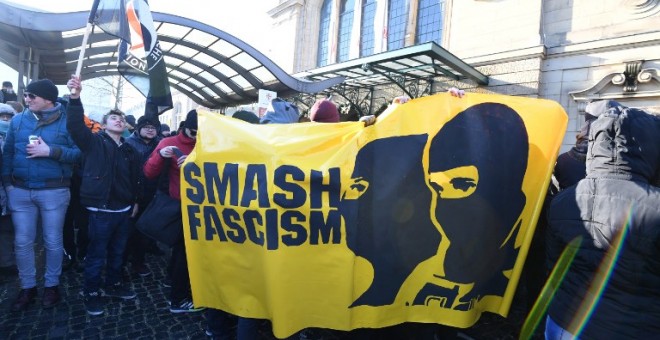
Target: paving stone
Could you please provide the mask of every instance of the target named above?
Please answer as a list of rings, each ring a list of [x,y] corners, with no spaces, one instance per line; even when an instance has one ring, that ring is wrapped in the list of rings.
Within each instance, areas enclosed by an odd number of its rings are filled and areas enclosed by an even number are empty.
[[[170,289],[161,286],[166,272],[168,256],[147,256],[147,262],[153,274],[147,277],[131,277],[130,287],[137,293],[136,299],[126,301],[114,298],[106,299],[105,314],[98,316],[89,316],[86,312],[83,299],[79,294],[83,286],[83,273],[73,270],[63,272],[59,286],[64,300],[52,309],[44,310],[41,306],[40,296],[25,312],[9,313],[8,311],[19,290],[16,277],[9,280],[5,278],[0,279],[0,340],[9,339],[123,339],[131,340],[138,339],[180,339],[207,340],[204,332],[205,324],[203,312],[178,314],[171,314],[167,303]],[[513,307],[509,319],[486,313],[476,325],[460,335],[465,339],[515,339],[524,315],[521,308]],[[259,330],[262,339],[270,340],[275,339],[272,333],[270,322],[264,320]],[[348,338],[349,332],[324,332],[325,338],[329,340],[340,340]],[[38,276],[43,278],[43,251],[38,251]],[[42,294],[43,281],[38,281],[39,293]],[[288,339],[298,339],[295,335]]]

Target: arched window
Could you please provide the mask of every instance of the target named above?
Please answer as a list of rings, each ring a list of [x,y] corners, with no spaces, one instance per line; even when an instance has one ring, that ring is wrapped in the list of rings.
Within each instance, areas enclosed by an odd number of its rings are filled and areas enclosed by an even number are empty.
[[[418,44],[432,41],[441,44],[442,36],[443,19],[445,8],[445,0],[419,0],[418,7],[415,43]]]
[[[361,30],[360,37],[360,57],[367,56],[373,54],[374,48],[374,24],[376,9],[376,0],[364,0],[362,6]]]
[[[344,61],[348,60],[349,56],[350,48],[350,41],[353,23],[354,5],[354,0],[342,0],[341,2],[339,18],[338,47],[338,62]]]
[[[392,50],[404,47],[405,41],[405,37],[408,12],[407,9],[407,0],[389,0],[388,12],[387,39],[388,50]]]
[[[325,0],[322,6],[320,16],[320,22],[319,35],[317,57],[317,66],[323,66],[327,65],[328,61],[329,45],[330,21],[331,13],[332,6],[331,5],[333,0]]]

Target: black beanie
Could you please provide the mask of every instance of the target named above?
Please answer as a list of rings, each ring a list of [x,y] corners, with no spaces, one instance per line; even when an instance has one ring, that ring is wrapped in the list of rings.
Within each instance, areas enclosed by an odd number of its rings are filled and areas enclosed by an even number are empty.
[[[31,93],[35,95],[50,101],[54,103],[57,101],[58,95],[58,89],[52,81],[48,79],[40,79],[42,80],[37,80],[30,83],[26,88],[26,92]]]
[[[198,129],[197,118],[197,112],[196,110],[192,110],[188,112],[185,120],[184,127],[189,129],[196,130]]]
[[[241,110],[236,112],[231,116],[234,118],[239,119],[252,124],[259,124],[260,120],[258,116],[250,111]]]
[[[159,132],[161,128],[160,120],[159,122],[158,118],[150,115],[144,115],[139,118],[138,117],[137,123],[135,127],[135,130],[139,132],[143,127],[147,125],[151,125],[155,127]]]

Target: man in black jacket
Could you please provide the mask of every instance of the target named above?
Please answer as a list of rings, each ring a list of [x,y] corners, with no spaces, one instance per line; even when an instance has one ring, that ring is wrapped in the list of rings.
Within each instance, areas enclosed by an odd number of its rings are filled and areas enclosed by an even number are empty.
[[[84,292],[86,312],[91,315],[99,315],[104,313],[104,303],[100,297],[101,277],[104,264],[106,273],[104,295],[126,299],[133,299],[137,294],[121,285],[121,270],[123,255],[130,232],[130,217],[137,213],[137,201],[139,190],[139,155],[121,136],[126,126],[125,116],[121,111],[113,110],[104,115],[102,123],[103,130],[94,135],[86,126],[83,119],[83,107],[80,99],[81,85],[79,77],[73,76],[66,85],[71,89],[76,89],[71,95],[67,111],[67,128],[73,140],[84,154],[85,160],[82,169],[82,182],[80,190],[80,201],[89,211],[89,243],[84,268]]]
[[[610,108],[591,124],[586,162],[586,177],[573,186],[559,193],[552,201],[548,216],[547,250],[552,263],[556,263],[565,248],[573,250],[575,255],[550,304],[546,326],[546,339],[562,339],[575,337],[582,339],[655,339],[660,333],[660,212],[660,189],[651,184],[660,169],[660,119],[637,109],[615,106]]]
[[[153,116],[143,116],[138,119],[134,132],[126,139],[126,143],[130,145],[138,152],[140,159],[140,180],[142,184],[142,189],[141,198],[138,204],[141,208],[137,215],[132,220],[132,225],[134,226],[141,214],[151,201],[156,193],[159,183],[159,179],[149,180],[146,179],[141,169],[143,165],[147,160],[162,138],[160,136],[160,129],[161,125],[157,117]],[[132,227],[131,234],[129,238],[126,250],[125,259],[131,261],[131,269],[133,273],[143,277],[149,276],[151,272],[145,264],[145,253],[149,247],[158,247],[139,231]]]

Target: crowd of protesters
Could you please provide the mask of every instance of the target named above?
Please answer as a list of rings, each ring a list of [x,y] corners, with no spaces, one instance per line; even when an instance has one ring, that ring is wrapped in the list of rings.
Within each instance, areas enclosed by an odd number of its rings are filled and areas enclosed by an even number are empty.
[[[66,84],[71,91],[66,101],[60,98],[57,88],[48,78],[31,82],[23,93],[25,108],[18,101],[9,81],[3,83],[0,107],[0,144],[2,148],[2,189],[0,195],[0,276],[18,276],[20,291],[10,308],[14,312],[27,310],[38,298],[37,273],[34,245],[38,227],[42,230],[45,264],[41,302],[44,309],[60,303],[59,280],[63,268],[80,268],[84,273],[84,286],[81,291],[87,314],[102,315],[108,302],[106,296],[132,300],[137,295],[121,277],[127,268],[145,278],[152,273],[145,261],[145,251],[161,252],[157,244],[135,229],[136,222],[157,193],[180,201],[180,167],[195,146],[197,139],[197,111],[190,111],[176,133],[170,134],[169,128],[155,117],[143,116],[136,120],[118,110],[109,110],[98,124],[84,115],[81,80],[75,76]],[[529,301],[533,302],[539,294],[551,271],[567,250],[574,252],[573,264],[567,267],[565,279],[557,283],[544,325],[546,339],[654,338],[660,331],[660,118],[638,109],[628,108],[614,101],[598,101],[588,105],[585,124],[577,136],[575,147],[559,156],[554,172],[554,177],[523,273]],[[183,238],[172,245],[168,268],[169,306],[171,314],[197,312],[205,309],[193,303]],[[223,340],[234,336],[231,330],[238,319],[235,335],[238,339],[257,339],[260,320],[232,316],[222,311],[207,308],[205,314],[207,322],[206,335]],[[298,123],[302,117],[295,104],[276,98],[262,119],[248,111],[238,111],[232,117],[254,124]],[[310,110],[308,119],[313,122],[332,123],[340,121],[339,109],[329,100],[318,100]],[[317,329],[310,328],[299,332],[300,339],[319,338]],[[376,121],[375,115],[359,118],[367,127]],[[450,88],[452,96],[463,97],[465,92]],[[393,102],[403,105],[408,98],[398,97]]]

